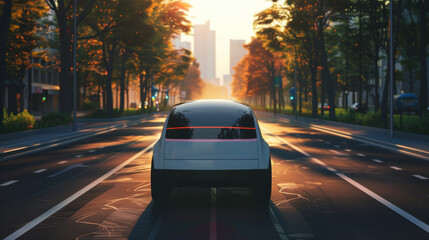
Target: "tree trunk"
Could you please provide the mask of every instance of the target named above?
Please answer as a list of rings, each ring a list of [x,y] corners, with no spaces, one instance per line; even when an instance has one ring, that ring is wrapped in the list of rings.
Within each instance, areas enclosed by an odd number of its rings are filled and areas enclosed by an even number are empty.
[[[427,44],[426,33],[427,29],[426,18],[426,14],[428,10],[428,5],[429,5],[428,1],[419,0],[420,18],[419,24],[420,28],[420,85],[420,116],[427,111],[428,103],[428,99],[427,92],[428,94],[427,83],[427,63],[426,48]]]
[[[128,58],[128,53],[125,49],[125,53],[122,56],[121,70],[120,79],[120,105],[119,107],[121,114],[124,110],[125,90],[126,64],[126,62]]]
[[[3,6],[1,19],[0,26],[0,132],[3,125],[3,110],[5,103],[4,104],[5,96],[5,82],[7,74],[6,60],[7,44],[7,40],[10,24],[12,4],[12,0],[5,0]]]
[[[319,30],[319,40],[320,46],[321,56],[322,78],[326,85],[326,87],[328,98],[328,105],[330,106],[329,111],[329,119],[334,120],[335,118],[335,104],[334,99],[335,95],[334,88],[332,82],[331,77],[328,66],[328,62],[326,50],[325,45],[324,32],[322,27],[319,27],[318,32]],[[322,104],[322,108],[323,110],[323,106]],[[322,18],[321,20],[318,21],[322,21]]]
[[[378,61],[379,57],[378,50],[379,50],[376,46],[375,51],[374,67],[375,73],[375,99],[374,97],[375,112],[379,111],[380,105],[379,98],[380,100],[379,91],[379,76]]]

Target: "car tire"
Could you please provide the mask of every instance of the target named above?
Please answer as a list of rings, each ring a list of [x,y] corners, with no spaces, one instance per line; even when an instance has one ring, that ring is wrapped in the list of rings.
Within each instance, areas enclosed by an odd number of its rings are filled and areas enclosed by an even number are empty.
[[[269,165],[267,170],[261,177],[261,182],[255,187],[254,188],[254,192],[257,202],[264,205],[264,206],[268,206],[269,202],[271,198],[272,178],[271,167],[271,158],[269,161]]]
[[[157,176],[156,170],[154,170],[153,166],[153,162],[152,160],[151,171],[151,191],[152,199],[155,203],[156,204],[164,204],[168,202],[170,195],[170,187]]]

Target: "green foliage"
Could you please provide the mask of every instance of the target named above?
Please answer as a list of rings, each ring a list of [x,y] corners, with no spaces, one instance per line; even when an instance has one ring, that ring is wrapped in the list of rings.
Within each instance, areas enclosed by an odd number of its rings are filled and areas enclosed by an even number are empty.
[[[148,111],[147,109],[129,110],[125,110],[121,113],[119,109],[113,109],[112,113],[109,115],[105,109],[97,109],[89,115],[85,116],[85,118],[116,118],[120,117],[131,116],[135,115],[148,113]]]
[[[72,122],[72,118],[70,115],[57,112],[50,112],[42,117],[42,119],[35,124],[36,128],[42,128],[58,126],[62,125],[66,125]]]
[[[99,104],[95,102],[93,102],[89,100],[85,100],[83,104],[82,109],[84,111],[91,111],[97,109],[99,106]]]
[[[31,129],[32,129],[35,123],[35,121],[34,116],[30,114],[26,109],[22,112],[15,115],[12,113],[8,114],[6,110],[4,108],[3,110],[3,128],[1,131],[2,133],[6,133],[20,131]]]

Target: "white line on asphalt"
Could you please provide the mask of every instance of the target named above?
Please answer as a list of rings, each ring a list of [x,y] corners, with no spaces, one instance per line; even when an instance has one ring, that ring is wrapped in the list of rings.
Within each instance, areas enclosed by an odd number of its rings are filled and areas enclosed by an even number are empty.
[[[75,158],[79,158],[85,156],[83,155],[76,155]]]
[[[329,142],[325,142],[325,144],[332,144]]]
[[[96,152],[96,150],[95,150],[91,150],[87,152],[92,153]]]
[[[345,151],[350,152],[351,152],[351,149],[344,149]]]
[[[217,238],[217,224],[216,205],[216,189],[217,188],[213,187],[211,189],[211,201],[210,220],[210,226],[209,239],[212,240],[216,240]]]
[[[8,186],[17,182],[19,181],[17,180],[13,180],[6,182],[0,185],[2,187]]]
[[[349,183],[379,202],[398,214],[403,217],[410,222],[414,224],[429,234],[429,225],[408,213],[387,200],[383,198],[357,182],[345,175],[330,167],[323,162],[315,158],[312,158],[314,162],[315,162],[331,171],[338,176]],[[287,145],[308,157],[312,156],[296,146],[284,140],[283,140]],[[276,137],[281,140],[283,138],[278,137]],[[269,131],[264,130],[267,132]]]
[[[145,153],[153,147],[156,141],[147,147],[127,160],[105,174],[89,184],[80,190],[61,202],[56,205],[38,217],[29,222],[5,238],[5,240],[10,240],[15,239],[21,236],[42,222],[46,219],[54,214],[64,207],[66,206],[85,193],[90,190],[109,177],[137,158]]]
[[[1,153],[6,153],[15,151],[23,149],[26,149],[28,147],[26,146],[22,147],[17,148],[4,151]]]
[[[422,180],[426,180],[429,179],[425,177],[420,175],[413,175],[413,176]]]
[[[339,148],[341,147],[338,145],[334,145],[334,147]]]
[[[68,162],[66,161],[59,161],[61,162],[57,162],[57,164],[63,164]]]
[[[161,226],[162,222],[162,218],[160,217],[158,217],[149,235],[147,239],[150,240],[155,240],[158,232]]]
[[[356,155],[359,155],[357,156],[365,157],[367,155],[361,154],[360,153]]]
[[[398,171],[403,169],[395,166],[391,166],[389,167],[395,170],[399,170]]]
[[[383,163],[383,161],[382,160],[374,159],[373,160],[373,161],[379,163]]]
[[[105,148],[107,146],[100,146],[99,149]]]
[[[270,218],[281,240],[287,240],[289,239],[281,226],[278,220],[271,207],[271,203],[269,207]]]
[[[35,143],[37,144],[33,144],[32,146],[38,146],[42,144],[39,143]]]
[[[330,151],[335,154],[340,155],[344,155],[344,154],[335,150],[330,149],[329,151]]]
[[[40,173],[41,173],[47,170],[48,169],[40,169],[36,171],[33,172],[37,174]]]

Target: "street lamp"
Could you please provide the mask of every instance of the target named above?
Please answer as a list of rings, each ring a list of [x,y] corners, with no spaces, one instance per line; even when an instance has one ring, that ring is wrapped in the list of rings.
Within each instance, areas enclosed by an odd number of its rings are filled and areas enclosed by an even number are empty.
[[[74,24],[73,43],[73,118],[72,131],[77,131],[77,127],[76,101],[76,87],[77,83],[76,77],[77,79],[76,72],[76,55],[77,45],[76,43],[77,39],[76,34],[77,36],[77,26],[76,7],[76,0],[74,0]]]

